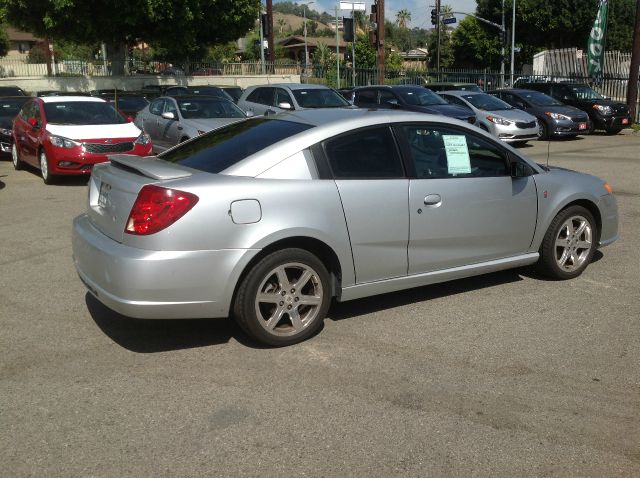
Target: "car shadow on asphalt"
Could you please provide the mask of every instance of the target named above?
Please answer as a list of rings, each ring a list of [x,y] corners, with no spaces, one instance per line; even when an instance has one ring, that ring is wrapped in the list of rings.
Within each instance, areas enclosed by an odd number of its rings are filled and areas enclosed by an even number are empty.
[[[89,312],[98,327],[117,344],[133,352],[142,353],[154,353],[210,346],[227,343],[232,338],[249,347],[260,348],[258,344],[252,343],[248,337],[241,331],[233,320],[229,318],[203,319],[137,319],[124,316],[113,311],[98,301],[94,296],[87,292],[85,297],[85,301]]]
[[[98,327],[117,344],[128,350],[138,353],[155,353],[224,344],[234,339],[246,347],[258,349],[271,348],[253,340],[244,333],[231,318],[179,319],[137,319],[124,316],[108,308],[87,291],[85,298],[88,311]],[[525,267],[420,287],[344,302],[333,302],[326,319],[339,321],[425,301],[456,295],[524,280],[543,281],[550,280],[541,276],[531,267]],[[597,262],[604,256],[600,251],[596,251],[591,262]],[[322,326],[315,335],[322,333]]]

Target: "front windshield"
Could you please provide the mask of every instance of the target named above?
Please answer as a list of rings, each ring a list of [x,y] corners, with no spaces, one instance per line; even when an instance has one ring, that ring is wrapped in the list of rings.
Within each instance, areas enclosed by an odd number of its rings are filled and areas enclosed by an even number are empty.
[[[330,108],[350,106],[349,102],[333,90],[329,89],[301,89],[297,90],[293,90],[293,94],[298,104],[303,108]]]
[[[25,102],[27,101],[28,97],[23,100],[9,99],[4,99],[0,100],[0,116],[12,116],[10,117],[16,116],[22,107]]]
[[[564,105],[561,102],[543,93],[530,91],[520,93],[520,96],[532,104],[536,106],[555,106]]]
[[[403,88],[396,91],[408,105],[420,106],[441,105],[449,104],[446,101],[436,94],[431,91],[424,88]]]
[[[513,107],[501,100],[493,96],[486,94],[475,94],[471,95],[463,95],[462,97],[476,108],[487,111],[493,111],[506,110],[513,109]]]
[[[573,94],[579,99],[594,100],[601,99],[605,99],[604,97],[588,86],[584,85],[579,85],[577,86],[571,86],[570,88]]]
[[[52,102],[44,104],[44,112],[49,123],[69,125],[88,125],[121,124],[128,122],[111,104],[100,101],[69,101],[67,102]]]
[[[201,119],[224,118],[244,118],[245,114],[234,104],[230,101],[211,97],[204,97],[198,98],[192,97],[188,98],[178,97],[177,99],[178,107],[183,118],[188,119]]]

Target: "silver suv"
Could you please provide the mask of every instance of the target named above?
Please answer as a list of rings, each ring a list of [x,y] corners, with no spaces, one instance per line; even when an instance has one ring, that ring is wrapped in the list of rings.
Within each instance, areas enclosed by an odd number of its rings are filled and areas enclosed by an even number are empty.
[[[238,101],[238,106],[245,111],[250,111],[257,115],[268,115],[285,111],[324,108],[350,107],[350,103],[334,90],[322,85],[299,84],[293,83],[252,86],[246,89]]]

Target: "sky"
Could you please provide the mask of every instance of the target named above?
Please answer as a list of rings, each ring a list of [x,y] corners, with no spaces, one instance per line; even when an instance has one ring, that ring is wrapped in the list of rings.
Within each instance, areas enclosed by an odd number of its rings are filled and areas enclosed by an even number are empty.
[[[435,4],[435,0],[385,0],[385,18],[390,21],[395,21],[395,17],[397,12],[403,9],[408,10],[411,14],[411,21],[408,27],[431,28],[430,13]],[[447,4],[451,6],[453,11],[474,13],[476,6],[476,0],[442,0],[441,5]],[[316,0],[308,7],[312,10],[323,11],[333,14],[340,0]],[[370,5],[374,3],[373,0],[363,0],[367,8],[367,12],[370,12]],[[296,4],[309,3],[308,0],[293,0]],[[464,17],[460,15],[456,15],[458,22]],[[282,0],[274,0],[275,4]],[[348,12],[341,13],[348,16]]]

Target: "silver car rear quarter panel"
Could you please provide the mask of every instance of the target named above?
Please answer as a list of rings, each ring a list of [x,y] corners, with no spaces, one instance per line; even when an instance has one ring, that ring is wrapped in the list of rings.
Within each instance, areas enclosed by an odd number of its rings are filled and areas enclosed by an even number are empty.
[[[73,257],[76,268],[82,280],[99,300],[118,313],[135,318],[198,318],[224,316],[228,314],[229,301],[229,283],[237,280],[242,269],[259,251],[243,249],[185,251],[154,251],[137,249],[119,243],[107,237],[95,228],[85,214],[73,220]]]

